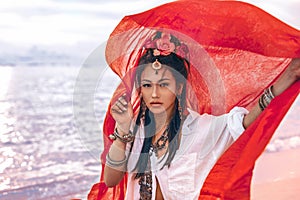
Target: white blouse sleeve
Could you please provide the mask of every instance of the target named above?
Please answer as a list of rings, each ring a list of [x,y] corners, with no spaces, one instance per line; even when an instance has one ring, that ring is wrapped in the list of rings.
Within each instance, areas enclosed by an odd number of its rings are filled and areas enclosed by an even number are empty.
[[[243,120],[245,115],[249,113],[250,112],[246,109],[242,107],[234,107],[227,115],[227,125],[229,133],[230,133],[234,140],[236,140],[244,131],[245,130],[243,126]]]
[[[248,112],[245,108],[239,107],[235,107],[228,113],[219,116],[215,116],[206,114],[200,115],[197,112],[189,110],[190,114],[183,125],[182,133],[183,135],[183,141],[187,141],[186,142],[185,146],[191,147],[193,143],[196,149],[201,149],[201,157],[204,157],[213,151],[221,153],[228,147],[242,134],[244,130],[243,123],[243,118]]]
[[[234,107],[229,113],[218,116],[207,115],[203,115],[198,119],[202,119],[197,124],[199,128],[202,127],[201,132],[195,139],[198,143],[198,147],[202,152],[200,156],[204,158],[207,155],[213,155],[215,160],[244,132],[243,121],[244,116],[249,112],[245,108],[239,107]]]

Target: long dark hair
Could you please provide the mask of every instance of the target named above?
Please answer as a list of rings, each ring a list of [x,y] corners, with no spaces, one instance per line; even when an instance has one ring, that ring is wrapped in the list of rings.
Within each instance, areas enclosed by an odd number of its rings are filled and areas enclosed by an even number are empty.
[[[140,59],[138,67],[136,71],[136,84],[139,89],[141,85],[141,75],[145,68],[157,60],[164,66],[167,66],[169,71],[172,73],[175,78],[177,87],[181,83],[183,86],[181,95],[180,100],[176,97],[175,104],[175,109],[173,117],[171,119],[167,128],[168,132],[168,143],[169,141],[168,150],[169,154],[166,161],[163,166],[169,166],[175,155],[177,149],[179,145],[179,134],[181,123],[181,114],[178,108],[180,107],[184,109],[185,108],[186,86],[186,81],[188,77],[189,63],[187,60],[178,56],[173,52],[166,56],[161,55],[155,56],[153,54],[154,49],[148,49],[144,55]],[[146,110],[143,110],[142,100],[141,98],[141,103],[135,126],[133,132],[135,135],[142,122],[144,122],[144,128],[145,136],[141,152],[136,166],[134,170],[138,170],[135,178],[141,177],[147,169],[147,166],[149,158],[149,152],[152,142],[153,135],[155,134],[156,126],[153,113],[146,107]],[[143,118],[145,120],[140,120]]]

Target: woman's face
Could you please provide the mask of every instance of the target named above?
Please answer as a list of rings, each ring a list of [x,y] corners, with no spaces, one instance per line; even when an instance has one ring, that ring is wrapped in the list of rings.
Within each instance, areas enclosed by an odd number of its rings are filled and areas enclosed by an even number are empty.
[[[168,116],[172,116],[173,112],[176,96],[181,89],[177,88],[175,79],[172,73],[165,67],[163,67],[156,72],[152,67],[150,63],[144,70],[141,75],[141,92],[144,102],[145,100],[146,105],[152,113],[156,114],[160,114],[164,113]]]

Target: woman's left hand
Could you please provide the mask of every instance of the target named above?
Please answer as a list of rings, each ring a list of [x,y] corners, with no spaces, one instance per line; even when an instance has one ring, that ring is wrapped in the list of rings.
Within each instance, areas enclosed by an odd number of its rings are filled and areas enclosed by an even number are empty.
[[[273,87],[273,92],[275,96],[279,95],[289,87],[295,82],[300,79],[300,58],[293,58],[289,65],[284,72],[274,84]]]
[[[300,58],[294,58],[290,63],[283,73],[281,75],[276,81],[273,85],[272,90],[273,95],[276,96],[280,95],[283,92],[288,88],[294,83],[299,80],[300,80]],[[258,117],[261,112],[261,109],[258,103],[244,118],[243,120],[243,124],[244,128],[246,128]]]
[[[292,59],[292,60],[287,69],[287,70],[289,74],[292,79],[295,79],[295,81],[300,79],[300,58],[296,58]]]

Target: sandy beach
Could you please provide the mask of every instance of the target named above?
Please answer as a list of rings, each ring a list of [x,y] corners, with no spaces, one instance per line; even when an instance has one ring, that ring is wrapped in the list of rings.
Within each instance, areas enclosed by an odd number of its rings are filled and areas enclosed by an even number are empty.
[[[274,153],[263,153],[258,160],[255,167],[251,191],[251,199],[256,200],[288,200],[299,199],[300,193],[300,148],[294,148],[296,149],[286,150]]]

